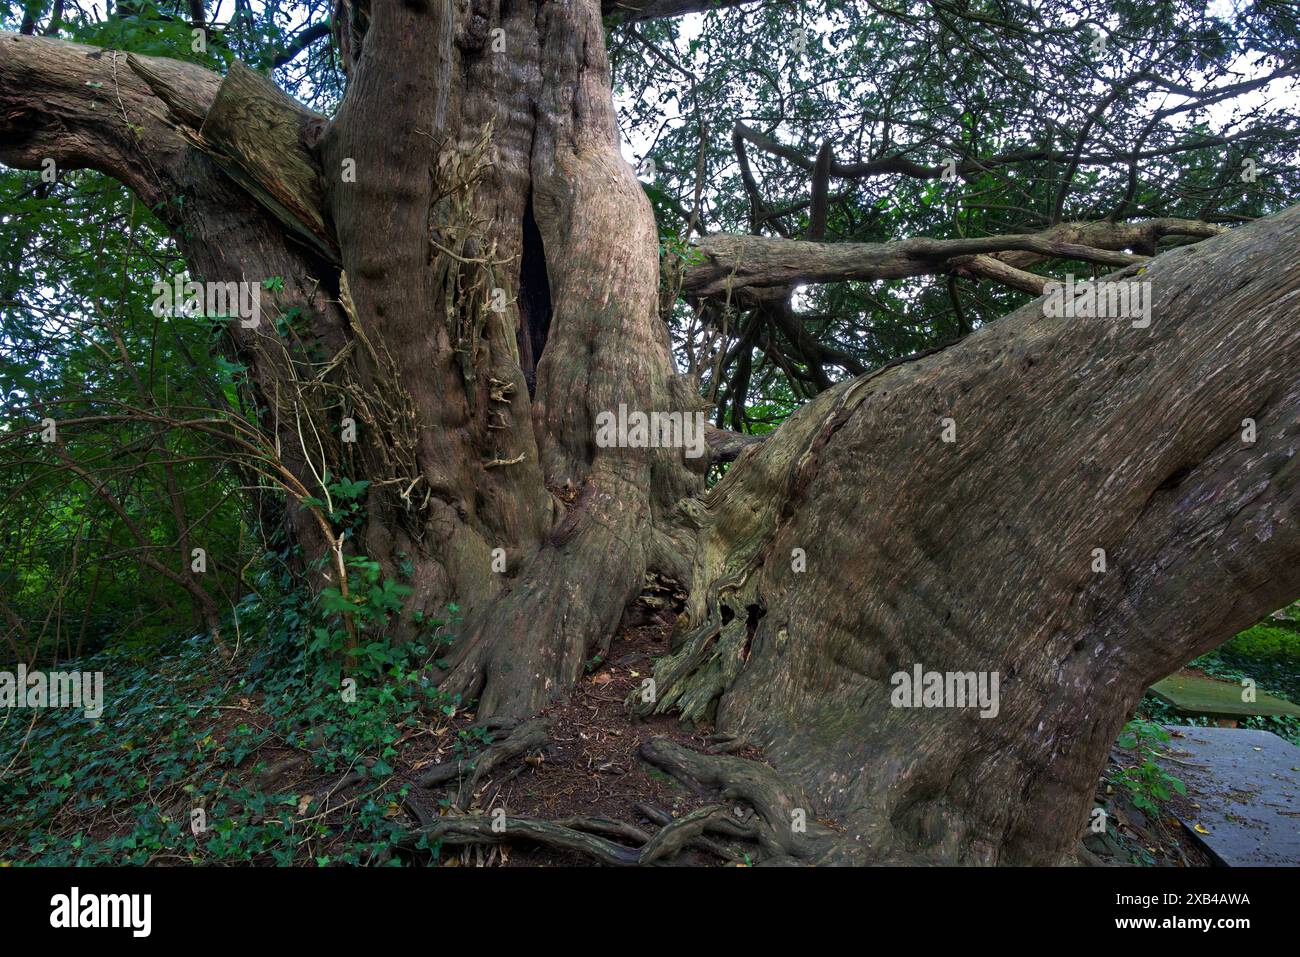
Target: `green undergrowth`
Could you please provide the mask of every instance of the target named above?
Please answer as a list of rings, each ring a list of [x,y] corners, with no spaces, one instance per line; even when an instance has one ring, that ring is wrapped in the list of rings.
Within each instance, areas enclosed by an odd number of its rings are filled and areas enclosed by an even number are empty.
[[[1300,704],[1300,626],[1294,619],[1300,616],[1300,604],[1289,608],[1284,619],[1270,618],[1234,636],[1218,648],[1192,661],[1188,666],[1204,673],[1236,682],[1248,677],[1255,680],[1260,690]],[[1186,792],[1185,784],[1156,760],[1171,739],[1164,725],[1208,725],[1208,719],[1178,715],[1163,701],[1148,692],[1141,701],[1136,715],[1127,723],[1115,746],[1131,754],[1134,761],[1124,766],[1111,765],[1105,780],[1121,792],[1133,806],[1148,814],[1157,815],[1161,805]],[[1300,720],[1289,716],[1257,716],[1244,719],[1240,726],[1270,731],[1300,746]],[[1153,864],[1153,858],[1144,848],[1131,847],[1131,864]],[[1111,828],[1121,846],[1127,846],[1124,838]]]
[[[1192,661],[1188,666],[1212,676],[1235,682],[1248,678],[1253,679],[1261,691],[1300,705],[1300,623],[1289,617],[1282,619],[1267,619],[1238,634],[1218,648]],[[1243,719],[1239,726],[1272,732],[1300,747],[1300,718],[1285,716],[1254,716]],[[1140,705],[1139,715],[1166,724],[1187,724],[1203,726],[1209,723],[1206,718],[1192,718],[1174,713],[1167,705],[1151,694],[1147,694]],[[1300,603],[1287,610],[1287,614],[1300,615]]]
[[[1136,718],[1127,723],[1116,743],[1117,747],[1133,752],[1137,760],[1133,765],[1113,768],[1109,778],[1112,784],[1125,790],[1131,803],[1140,810],[1152,814],[1157,812],[1157,801],[1169,801],[1174,793],[1186,795],[1186,786],[1180,779],[1168,773],[1155,759],[1170,740],[1170,735],[1158,722]]]
[[[422,672],[450,643],[456,608],[446,620],[421,622],[420,638],[403,644],[363,640],[349,652],[336,595],[310,605],[291,591],[275,600],[249,598],[236,610],[241,646],[233,668],[223,667],[206,635],[147,648],[127,642],[83,661],[59,663],[58,669],[104,673],[104,714],[95,720],[74,709],[3,709],[0,724],[0,865],[188,864],[402,864],[389,851],[402,801],[410,786],[394,772],[400,741],[454,714],[459,705],[427,684]],[[394,587],[359,573],[358,608],[374,597],[367,615],[381,615]],[[342,797],[324,801],[332,786],[348,774],[363,776]],[[291,773],[258,783],[271,767],[292,762],[301,755]]]

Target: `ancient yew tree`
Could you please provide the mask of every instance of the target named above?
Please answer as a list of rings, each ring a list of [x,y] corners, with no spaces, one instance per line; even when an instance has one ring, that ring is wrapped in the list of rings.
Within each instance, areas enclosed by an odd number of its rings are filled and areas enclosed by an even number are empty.
[[[329,117],[302,106],[264,73],[232,58],[222,73],[187,61],[71,42],[40,17],[0,37],[0,161],[18,170],[95,170],[126,185],[171,234],[193,280],[260,286],[261,321],[226,320],[218,351],[246,368],[244,416],[215,406],[153,425],[220,435],[230,468],[266,489],[258,510],[289,541],[303,587],[335,595],[351,642],[402,641],[449,603],[465,609],[460,635],[430,677],[496,727],[515,728],[564,698],[648,588],[686,596],[669,642],[631,711],[676,714],[761,748],[768,764],[648,741],[644,760],[753,805],[770,859],[818,862],[1060,863],[1078,843],[1108,747],[1149,683],[1300,595],[1300,262],[1300,195],[1280,156],[1295,164],[1294,126],[1255,104],[1218,129],[1213,110],[1300,70],[1294,23],[1266,6],[1230,29],[1194,5],[1161,19],[1118,2],[1072,18],[1011,2],[827,6],[837,34],[821,41],[816,12],[785,3],[708,14],[759,23],[765,45],[860,43],[880,56],[880,76],[841,79],[841,103],[863,136],[814,139],[747,116],[720,129],[708,103],[732,78],[700,74],[666,20],[717,6],[685,0],[339,0],[328,22],[272,62],[286,64],[314,42],[336,56],[345,90]],[[628,82],[657,73],[686,89],[681,124],[697,154],[668,142],[644,185],[621,151],[607,39],[638,59]],[[920,280],[890,308],[913,308],[928,339],[884,355],[834,313],[877,281]],[[709,454],[597,442],[597,421],[621,409],[708,416]],[[893,676],[914,670],[999,676],[997,708],[897,707]],[[1146,294],[1149,322],[1099,309],[1048,315],[1041,294],[1072,273]],[[222,609],[189,572],[186,535],[153,552],[139,552],[193,601],[223,654],[233,639]],[[360,558],[411,587],[382,626],[347,605]],[[46,415],[72,436],[79,420],[12,398],[10,434],[32,445]],[[754,396],[777,380],[797,410],[772,431],[752,429]],[[1022,88],[1074,98],[1074,113],[1009,117]],[[336,476],[365,483],[345,534],[329,491]],[[937,98],[953,82],[951,118],[906,100],[909,74]],[[110,493],[54,441],[42,454],[104,497]],[[925,218],[943,190],[966,191],[961,216]],[[565,845],[563,829],[522,821],[520,834]],[[149,409],[124,403],[96,414],[149,420]],[[482,821],[461,819],[459,839],[482,833]],[[1006,97],[981,103],[983,86],[1000,84]],[[762,85],[762,48],[745,82]],[[1253,73],[1227,68],[1250,53]],[[701,200],[729,184],[731,200]]]

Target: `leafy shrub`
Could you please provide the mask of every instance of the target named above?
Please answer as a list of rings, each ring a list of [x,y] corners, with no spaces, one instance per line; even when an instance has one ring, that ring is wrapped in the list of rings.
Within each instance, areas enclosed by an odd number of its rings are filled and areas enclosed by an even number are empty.
[[[244,669],[233,676],[222,668],[206,635],[175,642],[147,657],[132,655],[125,645],[59,668],[105,672],[105,712],[93,721],[76,709],[40,709],[26,720],[13,710],[0,725],[0,805],[7,810],[0,828],[0,864],[68,865],[174,863],[399,863],[388,851],[401,827],[393,820],[409,785],[396,777],[393,762],[400,738],[429,724],[429,714],[453,715],[459,705],[427,684],[423,669],[452,639],[444,630],[457,620],[425,621],[421,639],[396,645],[374,640],[344,655],[336,616],[292,591],[272,599],[249,597],[236,610],[241,632],[250,637],[239,658]],[[311,805],[312,790],[272,794],[257,784],[268,763],[258,756],[268,747],[305,752],[313,789],[349,773],[363,775],[359,795],[328,814]],[[208,827],[201,834],[192,833],[190,813],[202,807]],[[383,583],[372,579],[367,587],[388,594]]]
[[[1157,809],[1156,801],[1168,801],[1174,791],[1181,795],[1186,794],[1186,786],[1181,780],[1169,774],[1154,758],[1160,753],[1160,747],[1170,740],[1169,734],[1158,722],[1136,718],[1126,724],[1116,743],[1119,748],[1136,751],[1141,763],[1117,769],[1111,775],[1111,783],[1126,790],[1134,806],[1148,813],[1155,813]]]

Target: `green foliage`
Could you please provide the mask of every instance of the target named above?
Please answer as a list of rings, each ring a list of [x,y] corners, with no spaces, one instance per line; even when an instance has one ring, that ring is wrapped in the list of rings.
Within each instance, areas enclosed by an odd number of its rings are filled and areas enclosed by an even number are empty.
[[[322,589],[320,599],[322,608],[327,612],[350,616],[357,627],[364,631],[382,633],[392,618],[402,611],[402,599],[411,593],[411,587],[383,577],[380,563],[360,556],[346,558],[348,571],[349,593],[345,596],[340,588],[332,586]],[[364,647],[348,649],[348,653],[364,661],[384,652],[375,650],[382,643],[372,642]],[[340,639],[330,631],[327,638],[317,633],[317,644],[332,644]]]
[[[152,315],[153,283],[170,280],[185,267],[155,217],[118,184],[86,173],[65,174],[58,183],[32,182],[30,175],[0,170],[0,206],[17,214],[0,217],[0,539],[0,604],[26,627],[22,657],[45,659],[91,653],[124,636],[141,646],[195,626],[198,619],[193,597],[177,581],[139,559],[146,550],[173,572],[189,573],[191,548],[203,547],[209,568],[199,581],[217,607],[227,610],[243,594],[237,573],[255,558],[242,489],[246,476],[213,464],[226,461],[226,449],[209,435],[168,427],[163,420],[239,413],[244,369],[225,357],[211,321]],[[47,417],[56,421],[59,443],[45,445],[34,432]]]
[[[223,68],[236,58],[235,52],[224,40],[223,31],[215,30],[205,37],[200,50],[196,50],[196,42],[188,19],[180,18],[148,0],[134,0],[128,7],[118,3],[115,14],[100,21],[76,18],[68,24],[71,37],[82,43],[145,55],[164,57],[198,63],[212,69]]]
[[[1116,744],[1123,749],[1136,751],[1140,762],[1135,765],[1116,769],[1111,776],[1112,783],[1125,789],[1134,806],[1148,813],[1155,813],[1157,809],[1156,801],[1168,801],[1173,793],[1186,794],[1186,787],[1181,780],[1169,774],[1155,759],[1162,745],[1168,744],[1170,736],[1160,724],[1150,720],[1134,719],[1127,723]]]
[[[1194,660],[1190,665],[1211,675],[1238,682],[1245,678],[1254,679],[1260,690],[1300,704],[1300,626],[1289,616],[1284,619],[1269,618],[1243,631],[1215,650]],[[1250,716],[1242,722],[1243,726],[1270,731],[1300,746],[1300,719],[1291,715],[1278,716]],[[1300,607],[1298,602],[1284,613],[1295,614]]]
[[[242,670],[233,675],[219,668],[204,637],[156,644],[147,660],[117,647],[74,663],[77,668],[105,673],[105,713],[92,722],[79,711],[47,709],[34,712],[34,722],[10,715],[0,726],[0,803],[7,811],[0,828],[0,864],[70,865],[172,863],[342,864],[401,863],[389,851],[399,828],[392,819],[409,786],[393,774],[399,740],[428,726],[431,715],[454,715],[458,703],[433,689],[423,674],[428,661],[452,639],[442,631],[456,619],[428,622],[421,638],[404,644],[373,643],[347,667],[346,680],[339,663],[343,634],[328,611],[287,590],[275,598],[249,597],[236,610],[242,631],[251,638],[241,657]],[[272,759],[290,752],[310,758],[303,778],[283,794],[258,783]],[[312,796],[326,791],[347,772],[363,775],[359,796],[338,813],[324,811]],[[193,834],[189,816],[196,807],[204,810],[208,830]],[[331,641],[307,643],[304,637],[327,628]],[[474,750],[483,738],[467,736],[463,746]]]
[[[370,484],[369,480],[353,480],[346,478],[330,481],[328,469],[324,476],[326,489],[330,495],[329,500],[315,496],[305,496],[300,503],[302,508],[316,507],[321,509],[333,525],[348,529],[357,526],[364,517],[365,509],[361,498],[365,490]]]
[[[1270,617],[1233,637],[1218,648],[1193,660],[1188,666],[1212,676],[1238,682],[1246,678],[1255,680],[1260,690],[1300,704],[1300,627],[1294,622],[1300,608],[1299,602],[1283,612],[1284,619]],[[1146,694],[1139,705],[1138,716],[1159,724],[1207,726],[1210,721],[1203,717],[1190,717],[1179,714],[1157,696]],[[1292,716],[1248,716],[1239,723],[1244,727],[1269,731],[1300,746],[1300,720]]]
[[[1018,7],[950,5],[905,10],[896,4],[841,2],[800,6],[773,4],[611,28],[610,52],[620,129],[636,160],[653,159],[656,178],[643,186],[658,219],[661,247],[670,263],[700,194],[699,222],[706,231],[804,238],[810,222],[811,164],[823,144],[831,146],[835,162],[849,166],[898,157],[927,168],[954,157],[973,160],[954,181],[898,175],[832,175],[825,240],[870,243],[920,237],[955,239],[1035,231],[1052,224],[1076,136],[1088,130],[1083,152],[1115,160],[1081,163],[1061,198],[1060,221],[1166,216],[1236,222],[1282,208],[1300,197],[1300,121],[1285,104],[1291,80],[1282,81],[1271,104],[1249,96],[1224,98],[1212,110],[1187,108],[1156,114],[1165,90],[1137,88],[1106,103],[1100,124],[1088,118],[1114,84],[1145,67],[1197,90],[1239,82],[1242,69],[1272,70],[1295,59],[1296,10],[1273,4],[1138,3],[1127,0],[1044,1]],[[944,276],[885,281],[828,283],[794,290],[793,303],[804,334],[867,368],[944,343],[1027,302],[1027,295],[990,282],[958,281],[959,317]],[[764,328],[767,345],[751,345],[745,364],[739,335],[757,309],[731,316],[724,344],[729,358],[716,386],[719,397],[738,391],[744,408],[727,425],[748,431],[754,410],[769,414],[778,382],[800,402],[822,386],[805,378],[809,363],[787,330]],[[670,319],[679,356],[709,353],[705,324],[683,302]],[[780,146],[773,150],[748,142],[745,160],[765,214],[758,215],[731,134],[739,122]],[[1100,55],[1090,50],[1086,24],[1104,24],[1111,40]],[[1250,185],[1234,174],[1248,155],[1269,173]],[[852,365],[838,358],[824,362],[831,383],[855,373]],[[1059,261],[1030,267],[1041,273],[1083,272],[1079,264]],[[1139,140],[1144,153],[1131,184],[1125,157]],[[1010,165],[987,165],[977,160],[1011,153],[1025,158]],[[807,45],[794,43],[799,30],[808,29]],[[707,371],[700,376],[706,390],[715,384]]]

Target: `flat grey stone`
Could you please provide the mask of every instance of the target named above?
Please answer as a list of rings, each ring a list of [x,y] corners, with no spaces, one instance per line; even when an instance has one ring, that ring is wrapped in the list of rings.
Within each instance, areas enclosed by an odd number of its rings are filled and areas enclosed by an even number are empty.
[[[1175,760],[1158,759],[1167,772],[1183,780],[1188,789],[1187,800],[1200,806],[1176,813],[1180,821],[1216,862],[1227,866],[1300,866],[1300,749],[1270,732],[1255,729],[1167,726],[1172,738],[1163,750]]]

